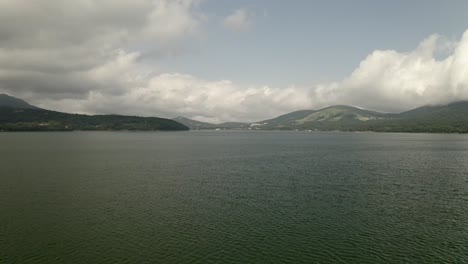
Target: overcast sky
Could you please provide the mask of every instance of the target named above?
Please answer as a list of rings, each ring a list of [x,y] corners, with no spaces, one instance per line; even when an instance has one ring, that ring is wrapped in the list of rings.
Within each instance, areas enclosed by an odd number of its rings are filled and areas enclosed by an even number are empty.
[[[40,107],[67,112],[88,113],[111,113],[169,117],[184,116],[205,121],[257,121],[300,109],[316,109],[335,104],[346,104],[379,111],[397,112],[427,104],[436,104],[468,99],[468,1],[382,1],[236,0],[28,0],[0,0],[0,92],[20,97]]]

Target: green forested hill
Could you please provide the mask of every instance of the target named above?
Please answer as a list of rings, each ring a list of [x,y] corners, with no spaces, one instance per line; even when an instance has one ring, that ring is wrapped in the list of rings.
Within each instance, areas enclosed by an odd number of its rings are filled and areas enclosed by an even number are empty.
[[[39,109],[18,109],[6,107],[0,107],[0,130],[7,131],[47,131],[56,130],[60,131],[83,130],[140,130],[144,131],[157,130],[189,130],[186,126],[172,120],[168,119],[153,117],[122,116],[120,115],[93,115],[95,116],[76,114],[71,114],[52,111]]]
[[[353,124],[358,124],[374,120],[378,120],[388,118],[391,116],[390,115],[342,105],[337,105],[318,110],[305,110],[297,111],[272,119],[259,122],[258,128],[267,129],[312,129],[341,130]]]
[[[376,130],[383,130],[392,131],[397,130],[403,132],[426,132],[449,133],[468,133],[468,101],[460,101],[445,105],[425,106],[401,113],[397,115],[392,119],[377,125],[379,126]]]
[[[93,115],[71,114],[41,109],[31,105],[24,101],[7,95],[0,95],[0,131],[61,131],[84,130],[141,130],[145,131],[156,130],[188,130],[188,127],[175,121],[168,119],[153,117],[122,116],[120,115]]]
[[[285,122],[266,121],[260,122],[262,124],[256,129],[285,129],[318,130],[365,131],[388,132],[418,132],[441,133],[468,133],[468,102],[462,101],[446,105],[430,106],[424,106],[405,112],[397,114],[391,114],[375,112],[347,106],[334,106],[315,111],[311,111],[307,116],[301,116],[295,119],[289,119]],[[283,120],[283,115],[278,118]]]
[[[315,110],[298,110],[300,111],[296,111],[279,116],[278,117],[258,122],[257,123],[259,126],[263,126],[264,128],[269,127],[273,128],[288,127],[292,125],[298,120],[302,119],[316,112]]]

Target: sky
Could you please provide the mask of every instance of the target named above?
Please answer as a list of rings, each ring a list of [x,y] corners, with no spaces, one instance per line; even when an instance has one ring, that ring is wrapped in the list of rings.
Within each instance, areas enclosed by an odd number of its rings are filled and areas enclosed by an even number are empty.
[[[120,114],[169,117],[183,116],[209,122],[238,121],[258,121],[300,109],[317,109],[339,103],[384,112],[398,112],[429,104],[439,104],[468,99],[468,1],[388,1],[228,0],[0,0],[0,92],[19,97],[41,107],[58,111],[93,114]]]

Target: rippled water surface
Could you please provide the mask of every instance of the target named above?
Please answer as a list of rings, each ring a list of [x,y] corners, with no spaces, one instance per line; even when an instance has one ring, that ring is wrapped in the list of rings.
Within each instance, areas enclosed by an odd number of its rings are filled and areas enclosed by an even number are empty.
[[[142,133],[134,132],[8,133],[0,133],[0,263],[339,263],[468,263],[468,135],[348,133],[262,132],[211,132]]]

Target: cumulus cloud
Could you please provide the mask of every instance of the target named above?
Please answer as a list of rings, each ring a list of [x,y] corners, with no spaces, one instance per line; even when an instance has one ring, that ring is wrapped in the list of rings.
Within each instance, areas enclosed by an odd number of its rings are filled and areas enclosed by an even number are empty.
[[[149,50],[162,54],[173,51],[173,47],[185,43],[187,39],[198,35],[205,22],[204,14],[199,10],[199,3],[195,0],[128,0],[115,2],[110,0],[45,0],[38,3],[25,0],[0,0],[0,91],[23,98],[41,107],[68,112],[93,113],[113,113],[152,116],[174,117],[180,115],[207,121],[256,121],[299,109],[315,109],[335,104],[345,104],[382,111],[396,112],[427,104],[436,104],[468,99],[468,30],[457,43],[448,41],[441,36],[433,35],[422,41],[414,50],[403,52],[392,50],[376,50],[364,59],[349,77],[333,83],[326,83],[311,87],[279,87],[263,85],[244,86],[230,80],[206,80],[182,73],[166,73],[144,62]],[[232,21],[249,21],[248,11],[233,12]],[[29,21],[22,24],[18,20]]]
[[[245,9],[238,9],[226,17],[225,18],[223,22],[223,25],[228,29],[235,31],[245,31],[250,29],[252,24],[252,14],[248,11]]]
[[[314,91],[311,99],[314,105],[347,104],[383,111],[396,112],[428,104],[442,104],[454,101],[468,99],[468,38],[468,31],[466,31],[458,43],[452,43],[437,35],[433,35],[422,41],[415,50],[408,52],[399,52],[392,50],[379,50],[375,51],[362,61],[359,66],[350,76],[339,82],[319,85]],[[438,59],[437,52],[452,46],[445,58]]]
[[[93,91],[107,92],[111,94],[119,94],[135,85],[134,80],[147,73],[136,61],[148,53],[155,54],[173,53],[173,49],[187,38],[197,35],[204,20],[204,15],[198,10],[199,0],[124,0],[120,1],[104,0],[45,0],[40,2],[24,0],[0,0],[0,16],[3,20],[0,24],[0,90],[38,102],[45,98],[63,99],[68,98],[85,98]]]
[[[2,19],[0,26],[0,40],[3,48],[31,48],[35,49],[57,47],[77,47],[101,49],[110,48],[131,43],[138,43],[144,40],[150,40],[155,43],[167,41],[183,37],[197,30],[202,16],[197,10],[198,0],[124,0],[120,1],[104,0],[58,0],[32,1],[24,0],[1,0],[0,5],[0,15]]]
[[[157,114],[166,117],[185,116],[203,121],[216,122],[240,120],[247,121],[257,121],[264,118],[281,114],[297,108],[306,108],[310,107],[309,93],[308,89],[302,89],[294,86],[283,88],[274,88],[266,86],[252,87],[241,87],[228,80],[212,81],[203,80],[190,75],[174,73],[170,74],[164,73],[145,78],[138,84],[138,79],[130,79],[135,82],[132,88],[121,94],[110,94],[104,90],[91,91],[86,98],[61,100],[43,100],[43,105],[57,109],[65,109],[77,112],[113,113],[117,111],[122,114],[136,114],[145,116]]]

